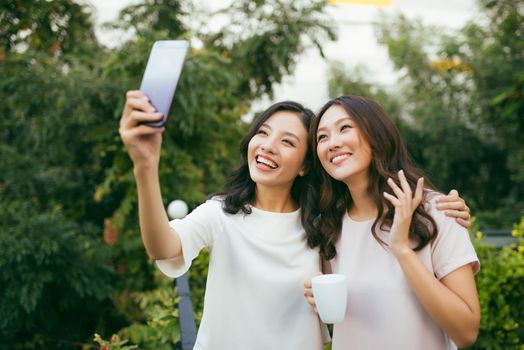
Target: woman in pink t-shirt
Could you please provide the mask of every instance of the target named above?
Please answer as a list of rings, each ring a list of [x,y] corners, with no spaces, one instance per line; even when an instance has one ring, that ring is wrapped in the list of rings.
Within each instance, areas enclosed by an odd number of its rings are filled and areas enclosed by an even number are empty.
[[[345,319],[333,327],[333,349],[454,349],[471,344],[476,340],[480,319],[480,310],[474,276],[480,266],[467,231],[453,220],[437,210],[436,198],[438,194],[413,164],[396,126],[378,104],[364,97],[342,96],[326,103],[312,123],[309,142],[316,151],[316,163],[321,181],[319,206],[320,218],[315,235],[323,258],[328,261],[333,272],[345,274],[348,279],[348,299]],[[310,280],[305,285],[305,294],[310,304],[315,305]]]

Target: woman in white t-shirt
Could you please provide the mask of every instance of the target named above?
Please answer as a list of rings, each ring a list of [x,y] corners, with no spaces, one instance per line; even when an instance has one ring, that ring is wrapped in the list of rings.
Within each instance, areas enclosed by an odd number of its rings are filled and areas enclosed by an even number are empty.
[[[167,276],[176,277],[185,273],[202,248],[210,248],[210,259],[202,319],[194,349],[277,349],[320,350],[325,339],[318,317],[304,301],[302,293],[302,281],[320,268],[318,250],[309,249],[303,228],[311,224],[305,221],[308,215],[301,215],[300,207],[308,200],[311,187],[308,169],[311,155],[308,151],[308,128],[314,113],[295,102],[275,103],[255,119],[241,144],[242,164],[232,175],[223,192],[202,204],[183,219],[169,222],[162,201],[158,176],[162,128],[153,128],[140,123],[160,119],[144,94],[139,91],[129,91],[127,95],[126,104],[120,124],[120,134],[133,162],[138,192],[139,216],[142,239],[149,255]]]
[[[476,340],[480,319],[480,310],[474,276],[479,268],[479,262],[466,229],[436,209],[436,190],[420,174],[411,161],[397,128],[378,104],[364,97],[342,96],[326,103],[312,123],[309,142],[316,151],[316,161],[321,179],[319,207],[321,219],[318,223],[316,234],[322,256],[329,261],[332,272],[345,274],[348,279],[348,299],[345,319],[333,327],[333,350],[352,349],[398,349],[409,350],[454,349],[471,344]],[[311,305],[315,305],[310,281],[306,281],[304,293]]]
[[[129,91],[120,124],[120,134],[132,160],[137,186],[141,235],[148,254],[165,274],[174,278],[185,273],[202,248],[210,249],[210,259],[202,319],[194,349],[255,349],[317,350],[323,348],[325,326],[321,325],[316,314],[303,299],[302,282],[319,269],[318,249],[309,248],[315,244],[305,236],[313,227],[316,189],[312,185],[313,172],[309,171],[312,155],[308,150],[308,130],[313,113],[296,102],[283,102],[272,105],[255,119],[241,143],[242,164],[232,174],[222,193],[203,203],[183,219],[169,222],[162,202],[158,172],[163,128],[150,127],[142,123],[160,119],[146,96],[140,91]],[[457,196],[449,196],[447,206],[452,209],[464,201]],[[455,215],[469,221],[469,214],[463,210]]]

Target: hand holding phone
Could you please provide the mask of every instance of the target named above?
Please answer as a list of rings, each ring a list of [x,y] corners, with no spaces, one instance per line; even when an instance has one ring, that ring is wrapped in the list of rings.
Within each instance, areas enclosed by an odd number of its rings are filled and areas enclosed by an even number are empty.
[[[183,40],[163,40],[155,42],[152,48],[141,83],[140,90],[149,98],[151,103],[156,110],[162,114],[162,120],[155,122],[144,122],[143,124],[155,127],[161,127],[165,125],[167,120],[171,104],[182,69],[186,54],[189,46],[187,41]]]

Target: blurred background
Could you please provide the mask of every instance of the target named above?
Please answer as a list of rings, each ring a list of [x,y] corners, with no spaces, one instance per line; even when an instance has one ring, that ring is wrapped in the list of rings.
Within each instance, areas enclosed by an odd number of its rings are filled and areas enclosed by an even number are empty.
[[[182,198],[192,209],[219,188],[238,161],[238,142],[252,116],[274,101],[285,99],[298,100],[316,111],[326,99],[343,94],[358,94],[377,99],[397,123],[415,160],[444,193],[455,187],[467,201],[476,220],[471,231],[483,268],[476,278],[482,309],[481,333],[473,349],[523,349],[524,334],[524,0],[431,1],[389,0],[320,1],[248,0],[227,1],[151,0],[145,1],[18,0],[0,3],[0,286],[0,349],[94,349],[102,346],[92,340],[96,332],[108,341],[114,333],[112,348],[123,339],[143,349],[181,349],[178,302],[172,282],[159,275],[143,249],[138,230],[136,196],[130,161],[118,137],[118,124],[126,90],[138,88],[153,41],[163,39],[187,39],[191,44],[164,137],[160,174],[165,203]],[[205,252],[194,262],[190,275],[191,297],[197,324],[201,316],[208,256]]]

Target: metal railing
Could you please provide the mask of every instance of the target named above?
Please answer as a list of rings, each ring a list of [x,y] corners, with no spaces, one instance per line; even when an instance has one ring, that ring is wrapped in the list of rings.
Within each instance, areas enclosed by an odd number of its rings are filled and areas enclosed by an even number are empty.
[[[486,243],[493,244],[498,247],[502,247],[516,242],[516,238],[511,235],[511,230],[506,230],[500,229],[502,230],[479,230],[483,233],[484,238],[483,238]]]
[[[192,302],[190,297],[189,282],[188,284],[187,273],[175,279],[179,300],[178,304],[179,310],[179,320],[182,346],[182,350],[192,350],[195,344],[197,332],[196,327]]]

